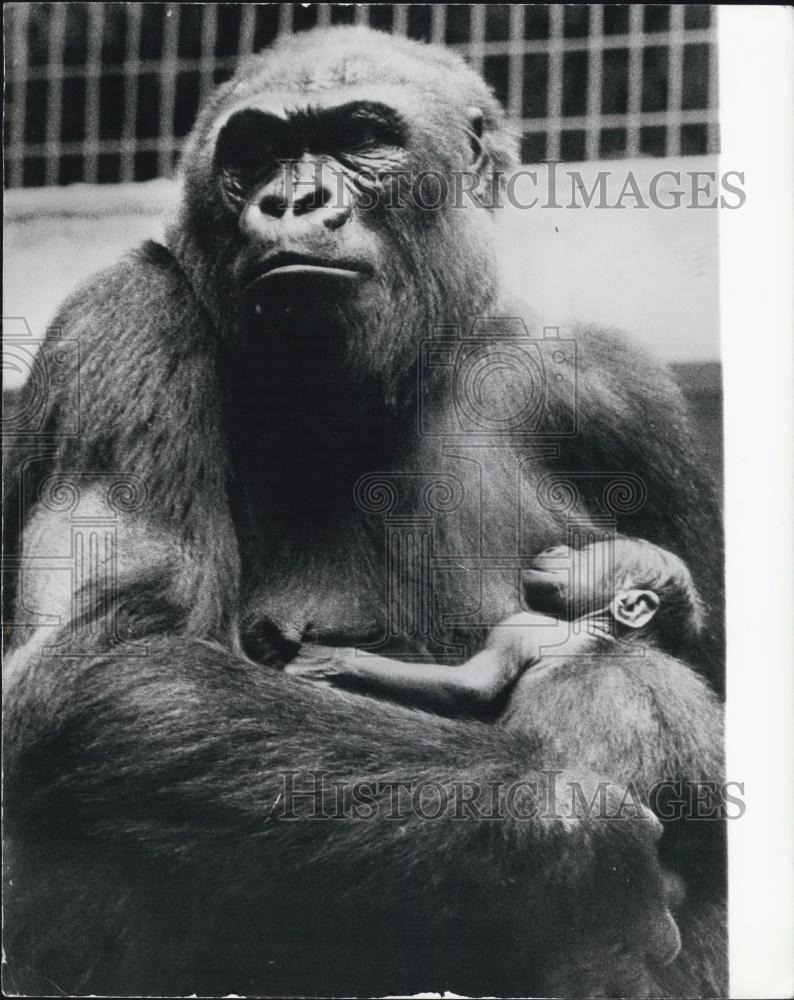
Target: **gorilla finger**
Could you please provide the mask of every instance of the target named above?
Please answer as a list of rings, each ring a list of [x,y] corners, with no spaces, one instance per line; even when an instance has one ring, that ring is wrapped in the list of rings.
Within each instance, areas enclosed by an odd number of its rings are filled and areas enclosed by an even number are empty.
[[[678,956],[681,950],[681,936],[678,926],[669,909],[665,908],[660,915],[652,917],[648,925],[648,938],[646,948],[646,956],[655,963],[664,966],[671,964]]]

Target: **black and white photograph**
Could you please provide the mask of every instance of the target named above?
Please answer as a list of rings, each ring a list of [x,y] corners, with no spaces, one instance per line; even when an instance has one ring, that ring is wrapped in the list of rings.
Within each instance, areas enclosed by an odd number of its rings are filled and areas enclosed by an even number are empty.
[[[794,18],[790,7],[685,4],[383,4],[20,2],[4,5],[3,486],[3,994],[9,996],[768,998],[794,996],[793,440]]]

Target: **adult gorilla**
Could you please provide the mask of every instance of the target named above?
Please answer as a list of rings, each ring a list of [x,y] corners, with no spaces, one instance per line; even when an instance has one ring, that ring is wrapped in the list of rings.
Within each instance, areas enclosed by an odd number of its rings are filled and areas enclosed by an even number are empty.
[[[684,554],[707,595],[720,585],[719,520],[696,459],[682,402],[666,373],[616,336],[587,329],[544,341],[538,320],[502,292],[489,197],[496,173],[513,167],[516,152],[501,111],[481,80],[448,52],[362,30],[342,29],[293,37],[245,66],[203,109],[184,157],[184,200],[166,247],[148,243],[75,294],[56,320],[62,339],[79,343],[79,361],[63,381],[48,386],[38,435],[19,435],[11,457],[8,550],[22,556],[14,620],[70,621],[63,630],[15,628],[6,711],[6,809],[10,872],[5,919],[11,983],[21,992],[197,993],[379,992],[450,988],[465,992],[691,994],[723,989],[710,964],[721,945],[716,917],[679,944],[657,860],[654,819],[568,818],[549,806],[543,746],[530,737],[473,721],[446,719],[290,679],[279,669],[303,642],[355,645],[452,662],[475,649],[488,625],[518,610],[521,556],[567,539],[571,522],[585,535],[603,530],[603,516],[618,513],[618,527]],[[467,177],[467,195],[430,210],[405,195],[404,181],[426,170]],[[93,525],[78,576],[51,569],[73,555],[82,525]],[[111,527],[117,542],[106,560],[94,542]],[[425,792],[455,804],[432,819]],[[580,782],[589,800],[596,778],[585,773],[557,777]],[[482,819],[485,789],[496,795],[495,819]],[[54,335],[43,348],[42,366],[61,348]],[[438,325],[445,336],[423,345]]]

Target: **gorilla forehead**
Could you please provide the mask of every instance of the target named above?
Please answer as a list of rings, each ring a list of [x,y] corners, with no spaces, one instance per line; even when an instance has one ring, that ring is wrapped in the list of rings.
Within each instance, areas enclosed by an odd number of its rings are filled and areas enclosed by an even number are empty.
[[[235,97],[255,92],[263,86],[312,93],[374,83],[400,84],[423,90],[442,91],[460,102],[469,96],[490,102],[494,100],[482,79],[468,67],[462,59],[445,49],[361,27],[333,27],[283,37],[271,48],[245,61],[231,82],[231,90]]]
[[[386,102],[413,121],[423,123],[425,133],[449,137],[451,129],[467,127],[467,109],[478,108],[482,113],[483,141],[495,170],[508,171],[517,163],[517,139],[490,87],[460,57],[444,48],[360,27],[332,27],[281,37],[274,46],[242,62],[233,78],[218,88],[202,110],[188,143],[185,160],[201,163],[214,134],[234,111],[248,106],[279,113],[302,105],[342,103],[361,96]]]

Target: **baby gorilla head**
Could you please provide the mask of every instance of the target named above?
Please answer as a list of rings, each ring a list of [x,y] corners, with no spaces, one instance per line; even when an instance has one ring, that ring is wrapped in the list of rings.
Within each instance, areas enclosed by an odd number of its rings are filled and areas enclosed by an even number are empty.
[[[545,550],[534,557],[522,580],[527,603],[534,610],[569,619],[582,618],[601,619],[620,637],[650,639],[660,648],[674,656],[688,656],[698,642],[704,619],[703,607],[686,564],[672,553],[644,540],[618,537],[597,542],[575,549],[568,546],[558,546]]]

